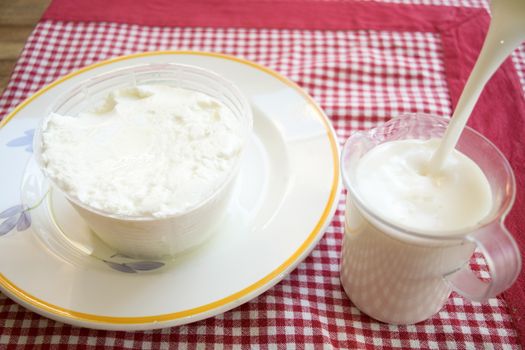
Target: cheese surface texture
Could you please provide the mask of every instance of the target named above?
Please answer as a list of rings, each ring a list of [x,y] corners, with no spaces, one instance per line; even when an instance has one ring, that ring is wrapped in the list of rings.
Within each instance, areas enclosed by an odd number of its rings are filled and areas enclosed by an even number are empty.
[[[74,117],[65,115],[52,114],[45,120],[42,132],[42,159],[46,172],[63,191],[87,206],[115,215],[163,217],[185,212],[207,199],[223,184],[233,169],[240,155],[243,144],[241,124],[229,108],[216,99],[199,92],[162,85],[142,85],[137,87],[118,89],[109,94],[101,104]]]

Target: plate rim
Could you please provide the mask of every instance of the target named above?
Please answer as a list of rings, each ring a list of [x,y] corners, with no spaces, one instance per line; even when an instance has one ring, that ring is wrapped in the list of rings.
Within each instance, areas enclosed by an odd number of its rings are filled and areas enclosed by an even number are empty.
[[[164,55],[191,55],[204,56],[223,59],[249,66],[270,75],[293,89],[302,96],[315,110],[327,132],[333,164],[333,176],[329,196],[319,219],[300,246],[285,260],[276,268],[262,278],[242,289],[225,297],[200,306],[180,311],[150,316],[129,316],[123,317],[100,315],[81,312],[54,305],[38,298],[23,290],[8,279],[0,272],[0,288],[4,293],[31,310],[49,317],[62,321],[66,319],[72,324],[87,326],[105,325],[124,326],[154,324],[178,321],[183,319],[194,318],[188,322],[195,321],[216,315],[238,306],[263,293],[279,282],[295,268],[311,251],[323,235],[325,228],[329,225],[337,207],[337,200],[339,196],[341,187],[339,169],[339,158],[340,150],[335,131],[327,116],[308,93],[292,81],[274,70],[249,60],[231,55],[204,51],[182,50],[165,50],[144,52],[120,56],[94,63],[63,76],[42,88],[27,98],[10,112],[0,123],[0,130],[23,109],[35,99],[47,91],[69,79],[96,68],[131,59]]]

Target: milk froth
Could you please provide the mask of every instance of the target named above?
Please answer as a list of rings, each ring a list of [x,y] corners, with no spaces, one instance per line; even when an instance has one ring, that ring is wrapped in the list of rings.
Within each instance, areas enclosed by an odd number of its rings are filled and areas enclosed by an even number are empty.
[[[356,168],[355,186],[366,207],[387,221],[405,228],[417,231],[432,232],[436,234],[452,230],[459,230],[474,226],[478,223],[490,212],[492,205],[492,197],[490,185],[482,170],[469,158],[456,150],[448,157],[438,173],[429,174],[425,171],[429,160],[438,147],[440,140],[432,139],[430,140],[399,140],[387,142],[373,148],[361,158]]]

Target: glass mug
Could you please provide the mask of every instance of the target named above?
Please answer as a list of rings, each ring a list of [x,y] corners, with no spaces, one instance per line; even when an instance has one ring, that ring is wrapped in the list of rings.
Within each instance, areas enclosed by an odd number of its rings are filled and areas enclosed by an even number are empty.
[[[441,138],[448,124],[448,120],[422,114],[402,115],[372,130],[354,133],[347,141],[342,152],[342,176],[347,191],[344,235],[341,262],[341,282],[346,293],[358,309],[376,319],[390,324],[411,324],[427,319],[439,311],[447,300],[452,290],[473,301],[483,301],[507,289],[516,279],[521,268],[521,257],[516,243],[502,223],[513,203],[515,195],[515,179],[509,163],[498,149],[482,135],[467,127],[458,142],[457,149],[469,157],[482,169],[490,184],[493,201],[492,211],[481,222],[468,229],[444,232],[439,235],[428,235],[423,232],[409,231],[383,219],[371,208],[364,205],[354,184],[356,164],[370,149],[382,143],[396,140]],[[490,281],[481,281],[470,269],[468,263],[476,247],[484,256],[489,267]]]

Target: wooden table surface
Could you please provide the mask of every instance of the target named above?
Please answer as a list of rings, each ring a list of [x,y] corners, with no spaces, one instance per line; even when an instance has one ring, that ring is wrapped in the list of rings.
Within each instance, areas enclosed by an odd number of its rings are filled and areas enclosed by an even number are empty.
[[[0,0],[0,93],[4,90],[10,77],[13,67],[21,52],[28,37],[44,11],[52,0]]]

